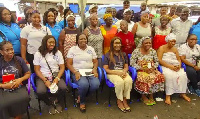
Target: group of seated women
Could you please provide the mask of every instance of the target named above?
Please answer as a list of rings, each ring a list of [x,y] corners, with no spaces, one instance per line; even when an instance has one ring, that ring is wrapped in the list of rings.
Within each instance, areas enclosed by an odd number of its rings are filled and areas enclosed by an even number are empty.
[[[165,103],[171,105],[171,101],[170,96],[175,93],[179,93],[182,98],[189,102],[190,102],[190,98],[186,96],[186,92],[188,79],[190,80],[190,86],[194,89],[194,93],[198,94],[199,68],[197,65],[196,61],[199,55],[199,45],[197,45],[197,36],[192,34],[188,36],[187,42],[178,49],[174,46],[176,42],[176,36],[171,33],[165,38],[167,44],[162,46],[156,51],[152,47],[152,41],[150,37],[143,37],[137,47],[132,53],[129,64],[137,70],[137,77],[135,83],[128,73],[129,65],[128,67],[129,61],[126,54],[122,52],[122,47],[121,38],[115,37],[111,40],[109,52],[105,54],[103,61],[103,67],[107,74],[107,78],[114,84],[118,108],[123,112],[130,112],[131,109],[126,100],[130,98],[130,93],[132,89],[132,84],[134,83],[134,89],[141,94],[141,100],[147,105],[155,105],[156,103],[153,96],[154,93],[165,90],[166,94]],[[56,39],[51,35],[46,35],[43,39],[41,45],[38,50],[34,55],[33,63],[35,72],[37,76],[36,79],[37,92],[38,97],[46,103],[49,107],[49,114],[61,113],[62,109],[61,100],[64,96],[67,87],[63,78],[63,74],[66,66],[71,72],[71,77],[74,83],[78,84],[78,96],[77,103],[80,103],[80,112],[86,112],[86,108],[85,104],[87,95],[90,94],[98,89],[100,84],[97,71],[98,63],[97,56],[93,47],[87,45],[87,36],[83,33],[76,36],[76,45],[70,48],[67,55],[67,59],[65,64],[62,53],[56,48]],[[30,77],[30,72],[24,60],[20,57],[14,55],[14,50],[12,44],[8,41],[3,41],[0,45],[0,52],[2,56],[0,58],[0,68],[2,72],[0,78],[1,83],[0,86],[0,99],[2,100],[0,104],[0,118],[5,119],[11,116],[19,119],[26,110],[28,106],[29,98],[26,92],[26,86],[22,83]],[[4,82],[4,76],[9,74],[14,74],[14,80],[8,82]],[[53,84],[57,86],[58,90],[51,93],[51,87]],[[82,76],[82,69],[86,69],[91,73]],[[181,66],[182,62],[186,64],[186,73]],[[162,66],[162,72],[157,71],[159,64]],[[49,94],[47,89],[50,89]]]

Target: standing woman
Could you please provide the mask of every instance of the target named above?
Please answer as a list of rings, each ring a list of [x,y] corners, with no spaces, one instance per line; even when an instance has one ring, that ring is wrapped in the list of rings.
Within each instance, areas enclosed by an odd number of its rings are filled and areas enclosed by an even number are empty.
[[[155,26],[155,27],[152,32],[153,32],[152,34],[154,38],[153,41],[153,48],[156,50],[158,50],[159,47],[163,45],[167,44],[165,40],[165,38],[171,31],[171,27],[167,26],[170,20],[170,17],[166,15],[162,15],[164,16],[161,16],[160,20],[161,26]]]
[[[135,38],[134,40],[136,45],[136,48],[139,43],[140,43],[140,39],[143,37],[151,36],[152,31],[151,26],[149,22],[149,13],[145,12],[142,12],[141,15],[141,21],[135,23],[133,27],[132,32]]]
[[[29,63],[31,67],[31,71],[34,72],[34,67],[33,63],[34,55],[38,50],[39,46],[41,46],[41,43],[44,36],[48,34],[49,35],[51,35],[51,31],[46,26],[42,26],[41,23],[40,13],[36,10],[31,13],[31,20],[33,22],[29,25],[23,28],[20,35],[21,39],[20,38],[21,44],[21,55],[24,60]]]
[[[30,76],[30,72],[26,64],[22,58],[17,56],[14,56],[14,50],[12,44],[8,41],[4,41],[0,43],[0,52],[2,56],[0,58],[0,72],[1,70],[0,77],[0,119],[10,119],[8,118],[13,117],[16,119],[21,119],[22,116],[27,110],[29,99],[28,93],[25,85],[20,85],[24,82],[22,81],[26,81]],[[13,74],[15,79],[10,82],[2,83],[3,80],[2,75],[6,75],[7,74]]]
[[[62,28],[58,25],[56,24],[55,17],[55,13],[54,13],[51,11],[46,11],[44,14],[43,18],[43,22],[44,26],[48,27],[50,30],[52,34],[56,40],[57,44],[56,45],[58,48],[58,39],[60,34],[62,30]]]
[[[61,21],[57,24],[63,29],[66,27],[68,27],[67,18],[67,16],[72,14],[73,15],[72,11],[68,8],[64,10],[64,20]]]
[[[20,31],[21,33],[20,27],[14,22],[16,21],[11,20],[11,14],[10,10],[4,7],[0,7],[0,30],[3,31],[5,36],[7,37],[8,41],[10,41],[12,44],[14,49],[15,55],[20,56],[21,56],[20,47]]]
[[[116,37],[117,36],[121,38],[122,47],[122,51],[126,53],[127,56],[132,53],[135,47],[134,38],[133,34],[131,33],[133,32],[128,31],[128,22],[124,20],[123,19],[120,23],[120,29],[121,31],[117,33]]]
[[[105,14],[103,18],[106,24],[107,25],[104,25],[100,26],[101,31],[104,38],[103,51],[104,55],[105,54],[110,50],[110,43],[113,37],[116,35],[117,31],[117,27],[114,25],[112,25],[113,21],[112,14]]]
[[[67,54],[68,52],[71,47],[76,45],[76,35],[80,32],[79,29],[78,29],[74,26],[75,24],[75,16],[73,15],[68,15],[67,19],[66,17],[67,21],[67,25],[68,23],[67,27],[64,28],[61,32],[59,38],[59,49],[63,55],[63,56],[66,62]]]
[[[101,67],[102,67],[102,62],[103,46],[103,38],[100,28],[98,26],[98,18],[97,14],[91,14],[90,19],[89,17],[90,21],[90,26],[86,27],[85,31],[84,29],[84,35],[85,33],[88,38],[88,45],[93,47],[97,55],[98,62],[98,66]]]
[[[190,34],[195,34],[197,37],[197,43],[200,44],[200,16],[197,21],[196,23],[195,21],[195,23],[190,30]]]

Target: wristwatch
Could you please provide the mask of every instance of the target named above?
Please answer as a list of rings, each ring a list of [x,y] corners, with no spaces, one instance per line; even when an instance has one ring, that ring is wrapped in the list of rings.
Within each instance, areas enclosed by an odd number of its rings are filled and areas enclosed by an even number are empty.
[[[58,77],[55,78],[59,80],[57,81],[60,81],[60,78]]]

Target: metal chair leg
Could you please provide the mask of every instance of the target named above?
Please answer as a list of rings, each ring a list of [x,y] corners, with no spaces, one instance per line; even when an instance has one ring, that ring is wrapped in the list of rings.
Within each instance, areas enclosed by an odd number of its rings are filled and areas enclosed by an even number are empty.
[[[75,97],[75,90],[76,89],[72,88],[73,97],[74,103],[74,107],[77,107]]]
[[[41,109],[40,99],[38,99],[39,108],[40,116],[42,114]]]
[[[110,102],[111,94],[111,88],[109,88],[109,106],[108,104],[109,108],[111,106]]]
[[[98,106],[98,90],[96,90],[96,103]]]
[[[64,102],[65,110],[67,110],[66,103],[66,92],[64,95]]]
[[[29,106],[27,107],[27,117],[28,117],[28,119],[30,119],[30,114],[29,114]],[[29,104],[30,105],[30,104]]]

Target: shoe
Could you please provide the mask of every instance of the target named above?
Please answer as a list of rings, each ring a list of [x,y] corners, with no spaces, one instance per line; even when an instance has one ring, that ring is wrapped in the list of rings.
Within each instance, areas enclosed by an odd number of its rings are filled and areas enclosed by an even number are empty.
[[[196,89],[198,90],[195,90],[195,94],[199,97],[200,97],[200,89]]]
[[[145,104],[148,106],[153,106],[153,104],[150,100],[146,101],[145,101],[141,98],[140,100]]]
[[[54,106],[49,106],[49,114],[53,115],[56,114],[56,110],[55,110]]]
[[[188,87],[188,92],[191,94],[195,94],[196,93],[192,86],[190,84]]]
[[[124,109],[128,112],[131,112],[131,108],[129,107],[128,107]]]
[[[54,110],[58,113],[61,113],[63,108],[62,107],[61,105],[57,104],[56,106],[56,110]]]
[[[80,111],[83,113],[87,112],[86,111],[86,109],[87,108],[84,107],[80,108]]]
[[[121,112],[126,113],[126,109],[124,108],[122,108],[118,107],[120,111],[123,111]]]
[[[156,104],[155,100],[151,99],[150,98],[150,102],[154,105]]]

